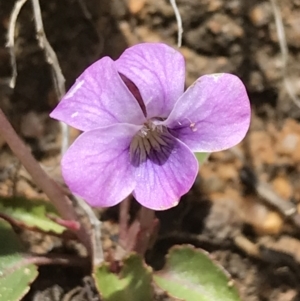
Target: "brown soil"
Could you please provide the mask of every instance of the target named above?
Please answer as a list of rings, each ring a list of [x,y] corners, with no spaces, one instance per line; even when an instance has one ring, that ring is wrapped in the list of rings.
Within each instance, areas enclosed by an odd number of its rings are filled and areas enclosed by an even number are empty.
[[[231,150],[213,154],[200,171],[199,176],[191,192],[184,196],[178,207],[158,214],[161,221],[161,232],[158,241],[148,256],[148,261],[156,268],[160,267],[167,249],[173,244],[190,243],[207,250],[226,268],[236,282],[244,301],[300,301],[300,257],[299,224],[266,203],[262,194],[267,191],[278,194],[281,203],[292,205],[299,211],[300,187],[300,108],[296,106],[287,92],[282,75],[282,54],[278,45],[278,32],[275,25],[271,1],[223,0],[177,0],[183,23],[183,45],[181,50],[187,61],[187,86],[204,73],[229,72],[239,75],[246,85],[253,108],[252,126],[244,142]],[[41,0],[45,30],[50,43],[56,52],[68,87],[72,84],[77,76],[92,62],[105,55],[115,58],[128,46],[143,41],[161,41],[176,46],[177,26],[172,8],[167,0],[111,0],[65,1]],[[9,17],[14,1],[0,1],[0,105],[15,127],[31,148],[36,157],[56,180],[62,181],[59,171],[59,129],[57,123],[49,118],[48,114],[57,102],[51,79],[51,71],[36,40],[30,0],[26,4],[19,17],[16,30],[16,48],[18,75],[16,87],[12,91],[7,84],[11,71],[8,51],[4,47]],[[24,300],[74,301],[85,300],[98,300],[89,281],[82,271],[72,268],[42,267],[39,277]],[[298,97],[300,93],[299,79],[300,75],[300,0],[282,0],[277,2],[282,16],[289,52],[286,78]],[[18,194],[33,198],[42,195],[35,187],[26,171],[21,167],[0,136],[0,195]],[[34,237],[30,234],[24,238],[33,250],[51,250],[55,244],[44,237]],[[112,249],[116,226],[112,219],[108,219],[104,224],[105,239],[104,244],[106,250]],[[79,5],[85,2],[88,13]]]

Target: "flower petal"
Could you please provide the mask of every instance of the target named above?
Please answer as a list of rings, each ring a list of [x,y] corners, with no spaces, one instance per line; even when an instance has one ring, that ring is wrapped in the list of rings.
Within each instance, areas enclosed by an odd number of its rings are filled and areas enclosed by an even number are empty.
[[[136,174],[136,185],[133,194],[139,203],[148,208],[155,210],[164,210],[173,207],[177,205],[181,196],[189,191],[195,180],[198,170],[198,163],[193,153],[189,149],[189,148],[177,139],[172,137],[173,140],[171,153],[166,155],[167,154],[154,153],[145,161],[137,167]]]
[[[121,123],[142,124],[145,120],[143,113],[137,101],[120,77],[116,69],[114,62],[108,57],[104,57],[87,68],[79,77],[75,83],[50,115],[51,117],[62,121],[74,127],[83,131],[91,130],[96,128],[108,126],[117,123]]]
[[[116,65],[119,72],[131,80],[138,88],[146,107],[148,118],[157,117],[167,117],[171,111],[175,103],[184,91],[185,73],[185,64],[183,56],[176,50],[164,44],[158,43],[142,43],[127,49],[116,62]]]
[[[243,84],[239,78],[231,74],[224,74],[215,74],[202,76],[185,92],[175,105],[173,110],[167,120],[162,123],[171,130],[172,134],[183,142],[194,152],[207,152],[218,151],[229,148],[240,142],[244,137],[249,127],[250,119],[250,105],[246,90]]]
[[[134,169],[130,162],[129,146],[132,138],[141,127],[125,124],[116,124],[108,127],[85,132],[73,143],[64,156],[61,163],[63,176],[67,184],[72,192],[77,194],[84,198],[86,202],[93,206],[102,206],[100,207],[112,206],[120,202],[132,192],[135,186]]]

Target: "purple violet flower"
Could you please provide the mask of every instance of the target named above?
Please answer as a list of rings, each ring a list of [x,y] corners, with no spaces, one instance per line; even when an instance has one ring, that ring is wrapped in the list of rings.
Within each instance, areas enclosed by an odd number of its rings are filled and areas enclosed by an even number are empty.
[[[163,210],[177,205],[181,196],[189,191],[198,173],[198,163],[193,152],[210,152],[223,150],[232,147],[243,139],[248,129],[250,120],[250,106],[245,87],[238,77],[227,73],[206,75],[199,78],[184,92],[185,72],[185,64],[183,56],[177,51],[167,45],[159,43],[142,43],[129,48],[115,61],[108,57],[104,57],[87,68],[49,116],[62,121],[83,132],[70,147],[62,159],[62,174],[71,191],[81,196],[92,206],[111,206],[116,205],[132,193],[138,202],[148,208],[155,210]]]

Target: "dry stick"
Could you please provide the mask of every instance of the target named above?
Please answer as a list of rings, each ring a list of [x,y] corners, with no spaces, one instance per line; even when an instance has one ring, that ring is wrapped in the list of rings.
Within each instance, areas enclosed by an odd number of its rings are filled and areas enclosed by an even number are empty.
[[[299,251],[300,242],[298,239],[285,235],[282,236],[278,239],[267,237],[268,236],[260,237],[256,243],[249,240],[249,239],[241,233],[234,237],[233,241],[236,246],[243,251],[248,255],[273,264],[277,262],[281,264],[294,262],[294,264],[298,264],[300,262]]]
[[[13,152],[29,173],[36,184],[48,197],[51,200],[61,217],[67,220],[78,220],[78,216],[70,200],[63,192],[59,185],[50,178],[40,166],[38,162],[35,160],[30,151],[19,137],[9,122],[1,109],[0,110],[0,133],[3,137]],[[79,230],[74,232],[79,239],[87,249],[89,255],[92,255],[92,248],[90,239],[90,235],[84,226],[82,224]]]
[[[86,258],[79,257],[75,256],[57,255],[56,254],[50,255],[52,254],[46,255],[35,255],[29,254],[25,260],[24,260],[26,264],[33,263],[31,264],[42,265],[61,265],[70,266],[75,267],[73,266],[84,268],[88,266],[88,262]]]
[[[5,270],[4,274],[1,274],[1,276],[11,274],[12,272],[17,270],[30,264],[35,264],[40,266],[43,265],[63,265],[68,266],[85,268],[88,266],[88,262],[86,258],[84,258],[76,256],[57,255],[55,254],[43,255],[27,253],[22,253],[22,255],[23,259],[17,264],[12,266],[7,270]]]
[[[178,47],[181,47],[182,43],[182,33],[183,35],[182,21],[181,16],[178,9],[176,2],[176,0],[170,0],[170,4],[171,4],[174,11],[177,23],[178,29]]]
[[[296,226],[300,229],[300,215],[298,214],[296,205],[292,202],[288,200],[286,200],[282,198],[266,183],[262,181],[257,179],[257,182],[255,183],[254,188],[259,197],[265,201],[268,204],[275,208],[286,218],[291,220],[294,224]]]
[[[65,94],[65,79],[62,73],[56,54],[48,41],[44,30],[40,7],[39,0],[32,0],[33,11],[36,29],[37,37],[40,47],[44,49],[47,61],[52,67],[52,73],[56,91],[59,101]],[[79,206],[83,209],[91,224],[93,228],[92,235],[92,246],[93,254],[92,258],[93,262],[93,266],[100,264],[103,260],[103,253],[100,239],[101,235],[100,227],[101,225],[98,219],[95,215],[91,208],[84,203],[81,199],[75,198]],[[68,148],[69,142],[68,126],[64,123],[60,122],[62,133],[63,140],[62,143],[61,153],[64,153],[67,148]]]
[[[93,267],[97,267],[98,266],[104,261],[104,257],[101,240],[101,223],[90,206],[81,198],[80,197],[76,197],[75,199],[79,205],[84,211],[88,218],[92,228],[92,235],[89,236],[91,236],[93,252],[92,260],[93,262]]]
[[[63,265],[68,266],[85,268],[88,266],[88,262],[86,258],[78,257],[79,256],[59,255],[53,254],[43,255],[27,253],[22,253],[23,259],[17,264],[12,266],[7,270],[3,274],[8,274],[21,268],[30,264],[35,264],[40,266],[43,265]]]
[[[261,256],[258,244],[256,244],[252,242],[246,237],[242,234],[237,234],[233,239],[233,241],[235,245],[236,246],[250,256],[257,258],[261,258]]]
[[[17,69],[15,52],[14,45],[14,41],[16,22],[19,14],[23,6],[27,0],[18,0],[15,4],[13,10],[11,14],[8,28],[7,39],[6,47],[7,47],[9,51],[12,70],[12,75],[9,83],[9,87],[13,89],[15,87],[17,75]]]
[[[258,180],[255,186],[256,191],[259,196],[265,200],[279,211],[286,217],[291,217],[297,213],[297,210],[295,204],[289,201],[282,199],[279,195],[275,193],[271,187],[268,184]]]
[[[53,68],[54,74],[54,82],[56,90],[57,95],[61,98],[65,95],[65,79],[62,73],[56,54],[47,39],[45,33],[44,29],[43,24],[39,2],[39,0],[32,0],[33,11],[36,30],[37,38],[39,42],[39,46],[43,49],[44,49],[47,61],[51,66]]]
[[[91,27],[95,33],[97,37],[99,42],[97,48],[99,49],[97,50],[98,56],[99,56],[103,50],[103,43],[104,45],[103,39],[99,33],[98,30],[93,21],[93,17],[86,4],[86,1],[81,0],[77,0],[77,2],[80,7],[85,18],[89,23]]]
[[[256,177],[256,181],[252,185],[252,187],[260,198],[259,200],[261,200],[273,207],[279,212],[286,218],[291,220],[299,229],[300,227],[300,216],[297,211],[297,208],[295,204],[289,200],[286,200],[282,198],[273,190],[271,186],[257,178]],[[245,159],[242,153],[238,151],[236,147],[232,147],[229,151],[239,159],[243,162],[244,166],[247,166]]]
[[[276,0],[270,0],[274,15],[278,38],[279,45],[282,57],[282,70],[283,82],[286,90],[291,98],[297,107],[298,106],[300,109],[300,99],[297,97],[291,82],[288,76],[287,71],[287,66],[289,53],[286,39],[285,35],[285,31],[283,25],[283,23],[280,11],[277,4]]]
[[[92,20],[92,16],[86,5],[85,1],[81,0],[77,0],[78,3],[86,19],[90,21]]]
[[[37,38],[39,42],[39,45],[45,52],[46,59],[52,68],[52,76],[57,96],[59,100],[65,95],[65,79],[62,73],[56,54],[48,41],[44,30],[40,7],[39,0],[32,0],[33,11],[36,30]],[[61,154],[65,153],[69,145],[69,127],[65,123],[61,122],[60,123],[62,134],[62,139]]]

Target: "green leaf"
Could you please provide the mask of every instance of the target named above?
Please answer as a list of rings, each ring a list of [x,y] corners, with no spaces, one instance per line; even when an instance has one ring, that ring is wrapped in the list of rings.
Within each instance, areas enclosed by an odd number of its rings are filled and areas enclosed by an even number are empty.
[[[52,205],[48,202],[40,200],[29,200],[23,197],[10,197],[8,198],[0,196],[0,212],[9,216],[16,220],[21,222],[30,227],[34,227],[38,228],[43,231],[47,232],[51,231],[60,234],[66,229],[64,227],[56,223],[47,217],[46,214],[50,214],[56,217],[59,217],[56,211]]]
[[[34,281],[38,274],[37,267],[33,264],[29,262],[27,258],[21,253],[23,249],[18,239],[18,238],[9,224],[1,219],[0,220],[0,293],[0,300],[7,301],[15,301],[20,300],[27,293],[29,289],[29,285]]]
[[[167,258],[167,263],[163,270],[156,272],[154,276],[154,280],[157,285],[174,297],[187,301],[240,301],[239,295],[236,289],[222,268],[216,265],[209,257],[207,253],[201,250],[201,251],[190,246],[173,247]]]
[[[199,166],[203,165],[203,162],[204,164],[207,160],[210,154],[211,153],[194,153],[194,154],[196,157],[199,163]]]
[[[121,272],[117,275],[111,272],[107,265],[103,265],[96,270],[94,274],[95,283],[98,290],[104,301],[153,301],[153,293],[151,284],[152,280],[150,269],[145,266],[141,257],[135,254],[131,254],[124,262]]]

